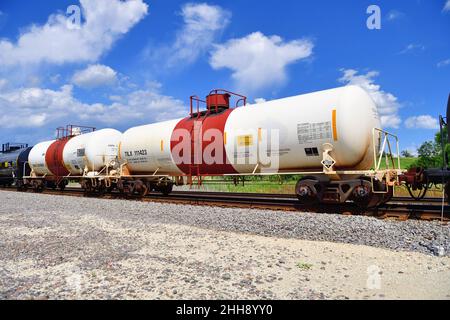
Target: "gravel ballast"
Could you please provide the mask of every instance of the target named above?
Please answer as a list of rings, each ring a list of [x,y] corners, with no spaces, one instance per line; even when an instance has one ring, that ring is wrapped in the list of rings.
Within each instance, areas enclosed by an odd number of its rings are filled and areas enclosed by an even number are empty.
[[[17,299],[40,298],[132,298],[200,298],[239,298],[243,299],[278,298],[296,299],[351,298],[450,298],[450,227],[436,222],[415,221],[397,222],[366,217],[195,206],[45,195],[2,191],[0,195],[0,298]],[[382,284],[375,289],[368,285],[368,277],[374,270]]]

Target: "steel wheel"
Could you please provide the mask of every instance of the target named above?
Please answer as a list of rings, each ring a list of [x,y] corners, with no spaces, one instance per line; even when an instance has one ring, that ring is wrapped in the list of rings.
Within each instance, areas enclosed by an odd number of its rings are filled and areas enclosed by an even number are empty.
[[[428,189],[429,189],[429,185],[425,183],[424,184],[420,184],[412,185],[407,183],[406,186],[407,189],[410,195],[414,200],[419,201],[423,199],[427,193]]]
[[[373,192],[372,188],[372,184],[371,180],[365,177],[361,177],[361,185],[356,187],[353,191],[352,199],[357,207],[364,210],[371,209],[375,208],[387,202],[392,199],[393,193],[393,188],[388,187],[387,185],[380,181],[376,180],[374,181],[374,185],[375,191],[380,192],[386,192],[384,193],[377,193]]]
[[[318,180],[308,179],[310,178],[305,178],[299,180],[296,185],[295,190],[297,197],[301,204],[311,206],[309,205],[314,205],[320,203],[320,197],[319,195],[321,191],[322,187]]]

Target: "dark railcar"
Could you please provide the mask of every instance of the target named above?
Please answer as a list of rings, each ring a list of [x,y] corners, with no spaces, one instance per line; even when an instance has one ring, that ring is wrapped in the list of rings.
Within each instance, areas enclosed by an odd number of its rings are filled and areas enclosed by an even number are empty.
[[[28,156],[31,149],[27,144],[16,144],[6,143],[8,144],[3,144],[0,153],[0,186],[10,186],[18,182],[16,181],[21,181],[22,177],[29,175],[31,170],[28,164]],[[21,184],[20,182],[17,184]]]

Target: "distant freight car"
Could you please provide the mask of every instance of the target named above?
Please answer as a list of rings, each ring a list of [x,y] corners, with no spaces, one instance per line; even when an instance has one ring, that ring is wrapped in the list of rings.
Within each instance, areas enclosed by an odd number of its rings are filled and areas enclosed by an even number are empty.
[[[95,128],[69,125],[65,128],[58,128],[58,138],[55,140],[43,142],[36,145],[31,151],[29,157],[29,164],[32,170],[30,176],[25,178],[25,184],[30,186],[39,191],[49,186],[58,187],[63,190],[70,179],[75,180],[87,187],[92,185],[90,178],[102,179],[108,172],[105,170],[110,167],[117,158],[118,152],[118,145],[121,137],[121,133],[114,129],[106,129],[95,131]]]
[[[31,149],[27,144],[19,144],[7,143],[2,145],[2,148],[0,152],[0,186],[10,186],[19,180],[18,188],[22,187],[22,177],[29,175],[31,170],[27,163],[28,163],[28,156]]]

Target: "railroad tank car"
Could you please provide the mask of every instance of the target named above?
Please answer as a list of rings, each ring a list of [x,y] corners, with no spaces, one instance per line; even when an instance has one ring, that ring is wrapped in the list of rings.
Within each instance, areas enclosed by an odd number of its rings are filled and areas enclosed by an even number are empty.
[[[194,167],[196,173],[207,175],[234,174],[251,174],[255,168],[255,163],[249,163],[238,158],[251,159],[258,150],[250,146],[258,144],[264,129],[267,133],[274,129],[279,132],[279,164],[275,172],[296,171],[321,169],[324,145],[328,143],[333,145],[333,157],[336,161],[335,167],[340,169],[367,170],[373,165],[373,129],[381,127],[376,105],[368,94],[362,88],[355,86],[339,88],[251,105],[232,109],[226,108],[222,111],[201,119],[201,131],[206,132],[210,129],[218,130],[223,136],[223,162],[208,164],[203,161]],[[174,158],[174,150],[180,141],[176,133],[178,128],[192,133],[194,124],[198,120],[195,116],[187,118],[132,128],[123,134],[120,151],[120,157],[125,160],[131,174],[151,174],[156,171],[170,175],[191,174],[193,165],[186,163],[175,163]],[[208,146],[209,142],[203,140],[202,151]]]
[[[28,175],[30,172],[30,168],[28,164],[28,154],[30,153],[31,147],[25,144],[14,144],[8,143],[2,145],[2,149],[0,152],[0,185],[5,186],[10,186],[15,183],[19,190],[22,186],[22,177]]]
[[[36,145],[31,151],[29,157],[29,162],[32,169],[31,176],[24,178],[24,184],[32,187],[37,191],[41,191],[47,187],[64,189],[68,183],[69,179],[76,180],[86,187],[98,184],[96,183],[85,183],[84,178],[89,177],[91,178],[100,175],[104,176],[109,173],[105,168],[110,168],[113,164],[117,165],[118,151],[118,147],[121,136],[121,132],[114,129],[106,129],[95,131],[95,128],[70,125],[56,129],[58,137],[56,140],[47,141]]]
[[[175,175],[180,175],[184,173],[178,168],[173,159],[170,144],[172,135],[174,130],[181,119],[173,120],[131,128],[123,133],[120,144],[119,156],[121,160],[125,160],[127,164],[127,168],[130,174],[136,175],[143,174],[152,174],[156,172],[160,174]]]
[[[38,192],[42,191],[46,188],[55,188],[58,186],[64,188],[65,184],[58,180],[58,176],[54,174],[59,172],[55,170],[55,166],[54,161],[49,163],[49,157],[54,158],[53,154],[55,145],[58,144],[58,140],[51,140],[39,143],[32,148],[28,156],[28,162],[31,169],[30,174],[24,177],[22,183],[24,189],[31,188]]]
[[[301,179],[295,189],[300,200],[307,203],[318,201],[325,202],[344,202],[352,198],[363,206],[376,204],[387,199],[373,191],[389,194],[389,186],[393,186],[396,172],[389,176],[389,184],[380,185],[372,180],[374,174],[367,176],[368,170],[373,169],[375,158],[378,154],[382,133],[380,120],[376,105],[368,93],[359,86],[347,86],[246,106],[246,97],[234,94],[225,90],[212,90],[204,102],[195,96],[191,97],[191,111],[188,117],[129,129],[123,134],[119,151],[121,161],[126,164],[125,176],[139,176],[138,184],[147,186],[139,189],[145,193],[148,189],[157,189],[150,182],[152,177],[157,175],[198,177],[224,175],[281,174],[315,174]],[[231,95],[239,96],[235,108],[230,108]],[[206,110],[199,110],[199,103],[206,103]],[[238,107],[240,101],[244,101],[244,106]],[[168,182],[166,190],[172,190]],[[193,111],[197,103],[197,112]],[[377,179],[384,177],[380,174]]]
[[[97,175],[101,172],[117,158],[118,154],[118,148],[122,133],[114,129],[104,129],[76,136],[69,140],[65,145],[63,151],[63,162],[65,167],[71,175],[77,176],[81,176],[85,174]]]
[[[36,176],[54,176],[50,170],[47,165],[46,160],[46,155],[49,148],[56,140],[52,140],[50,141],[46,141],[36,144],[31,150],[28,157],[28,161],[32,171],[32,174]]]

